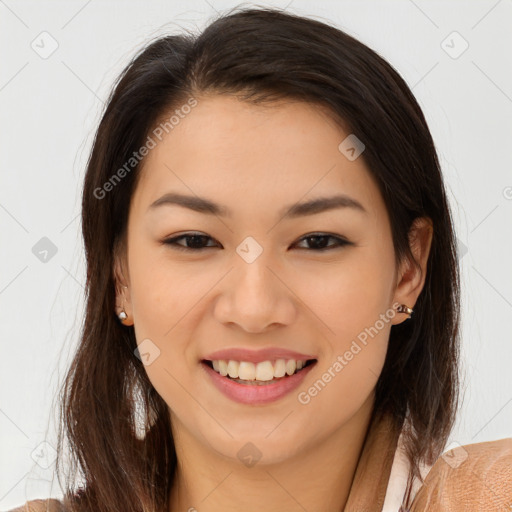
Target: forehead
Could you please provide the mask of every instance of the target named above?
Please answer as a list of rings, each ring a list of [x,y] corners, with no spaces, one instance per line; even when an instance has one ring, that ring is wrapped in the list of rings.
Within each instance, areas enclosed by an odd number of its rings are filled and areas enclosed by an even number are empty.
[[[351,161],[339,150],[339,145],[350,134],[342,128],[320,107],[311,103],[286,101],[264,106],[248,104],[230,96],[197,97],[197,105],[186,113],[174,118],[175,123],[160,135],[161,140],[152,134],[155,144],[143,161],[142,174],[132,202],[138,208],[145,208],[163,193],[174,192],[213,198],[221,204],[244,206],[259,211],[272,205],[289,203],[338,192],[353,196],[377,215],[384,206],[376,185],[362,157]],[[171,117],[172,112],[163,116],[164,121]]]

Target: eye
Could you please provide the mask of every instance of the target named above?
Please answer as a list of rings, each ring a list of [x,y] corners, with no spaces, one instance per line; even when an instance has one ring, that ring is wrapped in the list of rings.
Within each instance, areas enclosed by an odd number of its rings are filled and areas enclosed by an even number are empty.
[[[167,245],[171,245],[175,249],[185,251],[195,251],[197,252],[203,250],[208,247],[203,247],[202,244],[206,239],[214,240],[212,238],[206,235],[199,233],[187,233],[182,235],[164,240],[163,243]],[[190,241],[192,239],[191,247],[182,245],[177,242],[182,239]]]
[[[164,240],[162,243],[169,245],[174,249],[182,251],[195,252],[199,252],[216,245],[207,246],[203,245],[207,240],[215,240],[207,235],[199,233],[187,233],[182,235]],[[352,242],[338,236],[325,233],[313,233],[305,236],[300,239],[300,242],[307,242],[308,244],[312,244],[311,250],[315,252],[320,252],[348,245],[353,245]],[[336,243],[325,246],[328,239],[333,239]],[[184,245],[177,242],[184,240],[191,242],[190,245]]]
[[[312,242],[312,250],[319,252],[332,249],[338,247],[342,247],[346,245],[352,245],[352,243],[345,239],[338,236],[332,235],[325,233],[312,233],[314,234],[309,234],[303,237],[301,240],[310,243]],[[336,242],[333,244],[325,246],[328,239],[332,239]]]

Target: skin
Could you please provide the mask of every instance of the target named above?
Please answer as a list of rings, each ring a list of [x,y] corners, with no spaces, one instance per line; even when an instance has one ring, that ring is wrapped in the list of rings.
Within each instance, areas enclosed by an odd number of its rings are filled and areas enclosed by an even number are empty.
[[[411,231],[411,247],[418,265],[407,259],[396,268],[389,221],[382,197],[362,157],[350,162],[337,148],[347,134],[315,105],[299,102],[281,102],[270,107],[253,106],[228,96],[198,97],[198,105],[146,156],[141,178],[130,203],[126,251],[115,258],[114,269],[118,285],[117,311],[124,307],[139,344],[148,337],[161,352],[145,369],[154,387],[168,404],[179,467],[171,498],[171,511],[187,511],[193,507],[200,512],[255,511],[325,512],[344,508],[366,433],[374,400],[374,389],[384,363],[391,326],[408,319],[405,313],[396,313],[346,366],[306,405],[298,402],[297,393],[308,389],[350,347],[353,340],[397,302],[413,307],[424,285],[426,266],[432,235],[430,219],[419,219]],[[299,389],[271,404],[254,406],[233,402],[215,389],[199,361],[214,350],[237,347],[256,349],[275,346],[315,355],[318,362]],[[278,220],[278,212],[287,205],[337,192],[346,194],[362,203],[367,214],[347,207],[289,220]],[[164,206],[148,212],[148,205],[169,191],[205,197],[234,211],[231,218],[203,214],[177,206]],[[202,252],[181,252],[161,241],[190,231],[209,236]],[[325,232],[347,238],[353,244],[337,247],[335,238],[324,241],[334,248],[319,252],[303,236]],[[248,235],[254,238],[264,250],[250,265],[235,250]],[[247,468],[236,454],[249,441],[262,453],[256,465]]]

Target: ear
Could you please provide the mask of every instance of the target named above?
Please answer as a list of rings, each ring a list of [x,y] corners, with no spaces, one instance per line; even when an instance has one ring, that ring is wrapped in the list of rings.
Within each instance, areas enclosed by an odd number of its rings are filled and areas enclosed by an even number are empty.
[[[433,233],[433,225],[431,219],[427,217],[418,217],[414,221],[409,231],[409,243],[414,259],[408,257],[401,265],[398,275],[396,288],[392,304],[396,302],[407,306],[413,309],[419,295],[423,289],[426,277],[426,269],[432,241]],[[393,325],[399,324],[408,318],[405,313],[397,313],[392,320]]]
[[[123,325],[133,325],[133,314],[131,305],[129,276],[127,268],[126,253],[124,244],[122,242],[115,244],[113,262],[113,274],[116,292],[116,316],[124,309],[128,318],[123,321]]]

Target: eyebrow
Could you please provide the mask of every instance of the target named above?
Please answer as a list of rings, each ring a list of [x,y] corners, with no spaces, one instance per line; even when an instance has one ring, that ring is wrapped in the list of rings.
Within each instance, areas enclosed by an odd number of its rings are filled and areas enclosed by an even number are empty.
[[[320,213],[340,208],[350,208],[368,214],[368,212],[359,201],[344,194],[339,194],[334,196],[317,198],[303,203],[297,203],[287,206],[280,211],[279,218],[286,219],[296,218]],[[157,208],[166,205],[177,205],[200,213],[232,218],[233,212],[226,207],[215,203],[210,200],[196,196],[192,196],[169,192],[153,202],[149,207],[147,211],[153,211]]]

